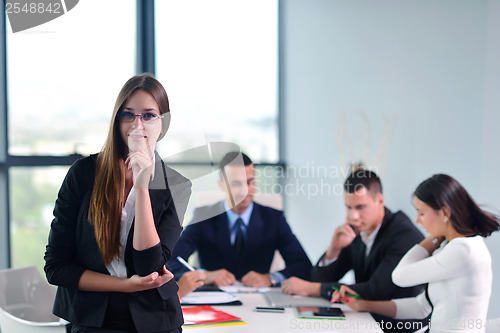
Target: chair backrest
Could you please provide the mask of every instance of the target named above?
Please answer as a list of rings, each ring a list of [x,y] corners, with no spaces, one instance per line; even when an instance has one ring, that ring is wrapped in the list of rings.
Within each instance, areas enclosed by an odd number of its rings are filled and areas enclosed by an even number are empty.
[[[52,307],[54,302],[56,289],[52,286],[41,276],[36,267],[32,266],[2,270],[0,272],[0,327],[2,333],[19,332],[65,332],[65,327],[58,317],[52,314]]]
[[[0,308],[0,327],[1,333],[66,333],[66,326],[60,322],[45,323],[43,324],[24,320],[17,317],[7,312]]]

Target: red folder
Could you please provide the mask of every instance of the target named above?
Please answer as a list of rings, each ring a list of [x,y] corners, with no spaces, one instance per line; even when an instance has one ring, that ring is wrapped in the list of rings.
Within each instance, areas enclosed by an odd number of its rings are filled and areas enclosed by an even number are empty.
[[[202,305],[204,306],[185,307],[182,308],[184,319],[184,325],[192,325],[214,323],[241,321],[241,318],[234,316],[223,311],[217,310],[212,307],[207,305]]]

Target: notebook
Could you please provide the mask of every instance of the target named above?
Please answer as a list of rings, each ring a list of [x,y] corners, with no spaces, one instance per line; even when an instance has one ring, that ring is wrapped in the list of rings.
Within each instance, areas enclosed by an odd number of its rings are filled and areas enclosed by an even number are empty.
[[[184,325],[194,325],[211,324],[227,322],[241,322],[241,318],[232,315],[223,311],[215,309],[213,307],[204,305],[206,306],[197,306],[185,308],[182,308],[183,315],[184,319]]]
[[[281,290],[272,290],[265,293],[265,295],[270,306],[281,307],[309,306],[326,307],[330,307],[331,303],[327,300],[319,297],[308,297],[296,295],[290,295],[282,293]]]

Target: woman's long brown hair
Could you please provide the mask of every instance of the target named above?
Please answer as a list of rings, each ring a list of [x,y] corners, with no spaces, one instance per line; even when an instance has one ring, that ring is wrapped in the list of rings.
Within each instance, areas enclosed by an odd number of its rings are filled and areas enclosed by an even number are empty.
[[[162,130],[159,139],[163,137],[168,127],[169,119],[169,102],[165,89],[149,72],[133,77],[126,82],[119,94],[116,101],[107,138],[104,146],[97,158],[96,172],[89,210],[88,219],[94,226],[96,240],[106,265],[110,264],[115,257],[119,255],[120,243],[121,212],[125,199],[125,167],[124,163],[126,151],[125,144],[121,136],[119,124],[116,120],[116,115],[134,92],[138,90],[146,91],[152,95],[159,107],[160,114],[165,114],[162,125]]]

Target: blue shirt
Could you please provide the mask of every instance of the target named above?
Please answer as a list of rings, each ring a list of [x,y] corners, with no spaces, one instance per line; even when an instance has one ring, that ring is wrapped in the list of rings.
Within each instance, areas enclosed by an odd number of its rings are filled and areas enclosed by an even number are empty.
[[[230,241],[233,246],[235,241],[236,235],[236,230],[235,225],[238,218],[241,218],[243,222],[243,227],[242,229],[245,240],[246,238],[246,233],[249,223],[250,218],[253,210],[254,205],[252,201],[248,208],[240,215],[231,210],[228,206],[226,201],[224,201],[224,206],[228,219],[228,225],[230,237]]]

